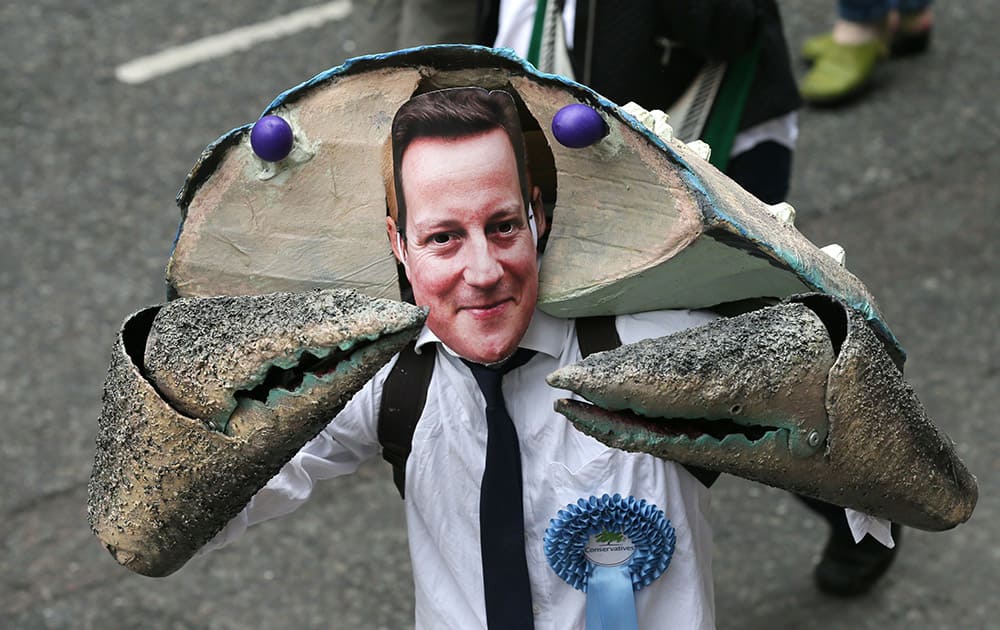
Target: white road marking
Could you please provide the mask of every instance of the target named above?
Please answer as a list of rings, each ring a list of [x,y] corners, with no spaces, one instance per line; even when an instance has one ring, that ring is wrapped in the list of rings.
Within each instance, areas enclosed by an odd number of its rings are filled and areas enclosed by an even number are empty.
[[[115,68],[115,77],[123,83],[139,84],[186,67],[235,52],[249,49],[259,43],[292,35],[303,30],[318,27],[328,22],[343,19],[351,13],[352,8],[350,0],[336,0],[306,8],[262,22],[201,39],[182,45],[166,49],[157,53],[138,58]]]

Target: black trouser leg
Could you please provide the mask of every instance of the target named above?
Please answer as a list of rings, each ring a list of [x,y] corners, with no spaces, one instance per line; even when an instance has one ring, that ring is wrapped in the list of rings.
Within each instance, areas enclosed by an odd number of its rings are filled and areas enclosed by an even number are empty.
[[[895,556],[901,539],[902,529],[898,524],[891,524],[892,535],[897,547],[890,549],[869,535],[855,545],[843,508],[807,497],[795,495],[814,512],[828,522],[831,528],[831,534],[823,551],[821,559],[814,572],[814,577],[818,588],[829,594],[844,597],[858,596],[870,590],[889,568]]]
[[[746,190],[765,203],[772,205],[782,202],[786,199],[789,189],[792,161],[792,152],[788,147],[773,141],[765,141],[729,160],[725,173]]]
[[[802,502],[812,511],[823,518],[829,525],[831,529],[831,538],[837,538],[838,540],[849,541],[853,544],[853,537],[843,508],[838,506],[811,498],[796,494],[795,496]]]

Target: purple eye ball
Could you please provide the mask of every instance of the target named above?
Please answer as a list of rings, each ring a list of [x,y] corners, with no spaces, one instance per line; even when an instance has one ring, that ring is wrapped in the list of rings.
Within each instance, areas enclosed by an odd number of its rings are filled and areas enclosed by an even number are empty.
[[[587,105],[576,103],[561,108],[554,116],[552,120],[552,130],[555,137],[562,145],[572,148],[582,148],[592,145],[602,139],[608,133],[608,127],[598,112]]]
[[[259,119],[253,126],[250,133],[250,140],[252,148],[255,154],[262,159],[269,162],[277,162],[287,157],[293,146],[293,133],[290,124],[279,116],[268,115]]]

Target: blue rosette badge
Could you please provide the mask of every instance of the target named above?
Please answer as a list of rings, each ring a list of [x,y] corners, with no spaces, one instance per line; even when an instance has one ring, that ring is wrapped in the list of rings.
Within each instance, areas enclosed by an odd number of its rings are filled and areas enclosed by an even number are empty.
[[[549,564],[559,577],[575,588],[586,593],[586,630],[638,629],[634,593],[660,577],[668,568],[676,543],[675,530],[659,507],[633,497],[612,496],[606,495],[581,499],[561,510],[545,532],[544,548]]]

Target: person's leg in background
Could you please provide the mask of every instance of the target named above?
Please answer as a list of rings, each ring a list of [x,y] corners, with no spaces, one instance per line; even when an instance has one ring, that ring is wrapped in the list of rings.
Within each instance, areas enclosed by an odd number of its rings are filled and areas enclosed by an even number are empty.
[[[931,0],[896,0],[896,6],[890,20],[890,57],[895,58],[924,52],[929,48],[933,24],[933,15],[931,9]]]
[[[867,87],[879,62],[891,55],[900,56],[922,52],[929,46],[932,23],[930,0],[839,0],[838,5],[838,16],[830,32],[806,39],[802,51],[803,57],[814,65],[800,83],[800,92],[807,102],[817,105],[838,104],[858,95]]]

